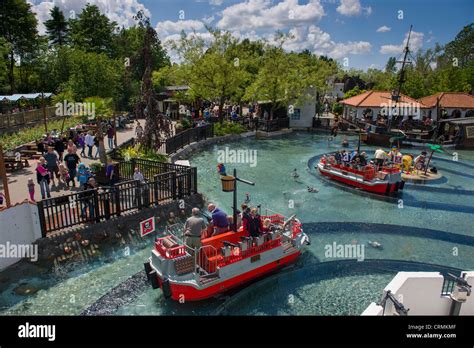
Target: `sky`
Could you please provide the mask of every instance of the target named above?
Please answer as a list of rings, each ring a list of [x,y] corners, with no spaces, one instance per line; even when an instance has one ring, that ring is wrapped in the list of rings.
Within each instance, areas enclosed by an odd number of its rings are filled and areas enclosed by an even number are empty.
[[[453,40],[458,32],[466,25],[474,22],[474,0],[468,0],[28,0],[32,5],[40,23],[38,28],[41,34],[45,32],[43,22],[49,18],[49,11],[56,4],[67,16],[76,16],[88,2],[99,6],[102,12],[121,26],[127,27],[134,24],[133,16],[138,10],[143,10],[157,30],[160,40],[166,44],[178,38],[183,29],[188,35],[198,35],[209,41],[210,36],[205,27],[207,25],[227,31],[240,38],[272,40],[277,30],[292,34],[292,38],[283,47],[289,51],[299,51],[307,49],[316,54],[328,56],[338,61],[347,69],[353,68],[365,70],[369,68],[383,69],[390,56],[400,57],[410,25],[414,25],[410,45],[412,51],[434,47],[435,43],[445,44]],[[177,56],[172,52],[168,52],[173,61],[178,61]]]

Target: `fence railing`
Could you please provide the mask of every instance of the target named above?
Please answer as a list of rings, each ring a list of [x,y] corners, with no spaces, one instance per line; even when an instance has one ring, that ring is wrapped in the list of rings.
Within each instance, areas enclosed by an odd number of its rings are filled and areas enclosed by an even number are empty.
[[[16,127],[43,121],[44,117],[43,110],[40,109],[31,110],[22,112],[7,114],[0,114],[0,129],[6,129],[12,127]],[[47,119],[51,119],[57,117],[55,112],[57,107],[46,107],[45,110]]]
[[[49,233],[88,223],[99,222],[120,216],[125,213],[133,213],[145,208],[158,205],[187,197],[197,192],[197,168],[143,160],[136,160],[135,165],[141,166],[146,174],[147,181],[143,182],[135,180],[129,180],[130,172],[133,179],[133,171],[120,171],[123,179],[127,179],[109,187],[103,187],[39,201],[38,208],[42,233],[44,237]],[[123,167],[129,163],[124,161],[117,164]],[[146,165],[152,168],[147,169]]]
[[[270,120],[266,120],[262,121],[262,124],[261,129],[267,132],[271,132],[280,130],[285,128],[289,128],[289,119],[290,118],[287,117],[283,118],[278,118]]]
[[[165,151],[168,155],[174,153],[178,150],[194,142],[198,142],[205,139],[214,137],[214,124],[209,124],[204,126],[194,128],[186,130],[166,140],[165,145]]]

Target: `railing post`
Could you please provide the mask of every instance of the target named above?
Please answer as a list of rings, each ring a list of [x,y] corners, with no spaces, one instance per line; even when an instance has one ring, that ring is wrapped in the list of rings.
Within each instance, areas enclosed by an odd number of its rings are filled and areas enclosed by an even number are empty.
[[[97,223],[100,222],[100,211],[99,207],[98,190],[96,189],[95,188],[93,193],[94,199],[94,206],[95,216],[95,220]]]
[[[41,230],[41,234],[43,238],[45,238],[47,234],[46,223],[44,212],[44,208],[43,201],[39,201],[38,203],[37,201],[37,206],[40,224]]]
[[[195,194],[198,192],[197,185],[198,187],[197,180],[197,169],[196,167],[192,167],[191,170],[192,175],[193,187],[192,193]]]
[[[172,171],[174,172],[171,172],[171,185],[172,195],[172,199],[175,200],[177,199],[177,187],[176,182],[177,178],[176,171]]]
[[[139,181],[134,181],[135,189],[134,188],[137,203],[138,207],[137,205],[138,210],[141,210],[143,206],[142,199],[142,188]]]
[[[154,176],[153,184],[154,190],[154,203],[155,205],[159,205],[159,189],[158,174]]]
[[[117,216],[121,216],[121,212],[120,195],[120,191],[116,185],[117,185],[116,183],[113,187],[112,185],[112,195],[114,195],[114,197],[116,208],[116,214]]]

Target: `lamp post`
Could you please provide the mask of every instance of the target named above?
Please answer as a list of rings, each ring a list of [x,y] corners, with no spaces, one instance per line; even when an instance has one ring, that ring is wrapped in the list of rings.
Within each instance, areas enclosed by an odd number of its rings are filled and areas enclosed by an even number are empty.
[[[237,181],[250,185],[254,186],[255,183],[244,179],[238,178],[236,169],[234,167],[233,176],[226,175],[221,177],[222,187],[223,192],[233,192],[233,217],[232,230],[237,233]]]

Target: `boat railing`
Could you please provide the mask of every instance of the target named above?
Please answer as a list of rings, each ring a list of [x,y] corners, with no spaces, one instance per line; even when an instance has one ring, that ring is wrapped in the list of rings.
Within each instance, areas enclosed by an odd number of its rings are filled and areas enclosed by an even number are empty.
[[[206,274],[215,274],[217,271],[217,250],[211,245],[206,245],[200,247],[195,255],[195,263],[198,270],[203,272]]]
[[[155,242],[155,249],[164,257],[168,259],[173,259],[181,257],[187,255],[191,255],[195,250],[186,245],[184,241],[178,231],[182,230],[182,225],[177,223],[166,227],[165,237],[158,238]]]

